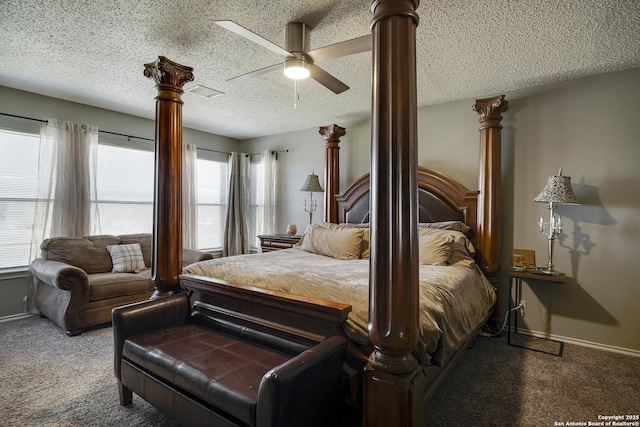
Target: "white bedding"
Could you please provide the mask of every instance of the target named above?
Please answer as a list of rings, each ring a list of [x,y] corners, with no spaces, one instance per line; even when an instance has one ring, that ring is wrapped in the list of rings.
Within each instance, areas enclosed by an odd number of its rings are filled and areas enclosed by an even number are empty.
[[[186,267],[183,273],[213,277],[239,283],[350,304],[353,308],[345,325],[345,331],[349,338],[363,347],[371,346],[368,336],[369,260],[339,260],[294,248],[272,252],[222,258],[200,262]],[[415,351],[416,355],[424,365],[431,363],[440,365],[459,348],[460,344],[480,323],[486,316],[496,297],[491,285],[476,266],[452,265],[442,266],[420,265],[420,293],[421,343]]]

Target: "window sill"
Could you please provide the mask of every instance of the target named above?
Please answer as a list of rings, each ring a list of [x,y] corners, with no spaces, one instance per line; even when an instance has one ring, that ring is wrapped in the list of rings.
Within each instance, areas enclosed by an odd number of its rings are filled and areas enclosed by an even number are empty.
[[[27,266],[22,266],[20,267],[12,267],[8,268],[0,269],[0,280],[7,280],[17,278],[26,278],[27,274],[28,268]]]

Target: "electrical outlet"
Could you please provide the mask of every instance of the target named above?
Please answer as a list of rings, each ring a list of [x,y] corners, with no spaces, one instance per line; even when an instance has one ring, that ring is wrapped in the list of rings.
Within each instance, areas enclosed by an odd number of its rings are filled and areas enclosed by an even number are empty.
[[[520,316],[523,317],[525,316],[526,302],[525,300],[521,300],[519,306],[520,304],[520,310],[519,308],[520,314]]]

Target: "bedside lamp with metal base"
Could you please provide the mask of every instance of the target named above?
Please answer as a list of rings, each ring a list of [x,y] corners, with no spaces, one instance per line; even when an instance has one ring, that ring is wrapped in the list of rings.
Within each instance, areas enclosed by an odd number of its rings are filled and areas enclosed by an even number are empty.
[[[300,190],[301,191],[309,192],[310,198],[310,202],[308,208],[305,199],[304,206],[305,210],[309,215],[309,224],[311,224],[313,215],[317,207],[317,201],[313,200],[313,192],[324,192],[319,182],[318,176],[313,171],[307,178],[304,184]]]
[[[535,202],[548,203],[549,215],[549,222],[545,222],[541,215],[538,225],[541,233],[547,235],[548,243],[549,261],[545,269],[536,269],[534,273],[556,276],[560,274],[554,269],[553,258],[554,243],[557,235],[562,232],[562,219],[560,215],[556,216],[554,212],[555,207],[560,204],[571,205],[580,205],[575,196],[571,186],[570,177],[562,176],[562,169],[561,167],[557,176],[550,176],[546,185],[542,191],[533,201]],[[545,232],[545,226],[549,227],[548,232]]]

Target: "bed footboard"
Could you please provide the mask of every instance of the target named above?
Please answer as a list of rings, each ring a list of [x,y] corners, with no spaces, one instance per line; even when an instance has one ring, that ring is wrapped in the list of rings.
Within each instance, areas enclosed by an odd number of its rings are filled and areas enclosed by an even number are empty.
[[[330,336],[339,335],[345,336],[342,327],[352,307],[350,305],[260,288],[213,278],[188,274],[180,275],[181,286],[190,299],[192,306],[196,300],[206,303],[239,319],[244,318],[273,329],[296,335],[308,340],[319,342]]]

